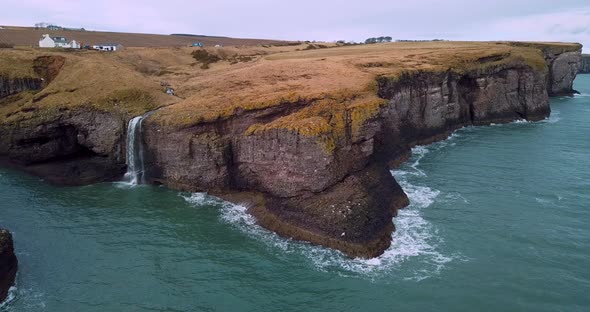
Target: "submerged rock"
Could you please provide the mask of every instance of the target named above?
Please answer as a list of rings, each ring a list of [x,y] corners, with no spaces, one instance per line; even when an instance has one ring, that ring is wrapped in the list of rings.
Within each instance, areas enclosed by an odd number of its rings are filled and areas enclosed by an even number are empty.
[[[0,228],[0,302],[4,301],[7,297],[9,289],[14,285],[16,275],[18,267],[18,263],[14,250],[12,235],[6,230]]]

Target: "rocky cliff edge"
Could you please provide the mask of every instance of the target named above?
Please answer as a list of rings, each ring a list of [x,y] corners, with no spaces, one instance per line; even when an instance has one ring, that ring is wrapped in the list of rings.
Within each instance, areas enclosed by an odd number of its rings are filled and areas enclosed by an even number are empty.
[[[580,66],[580,44],[504,43],[444,43],[340,47],[310,51],[295,51],[261,56],[247,64],[220,64],[207,71],[182,67],[187,76],[168,76],[182,97],[161,108],[144,121],[142,143],[144,147],[148,181],[181,190],[209,192],[235,202],[245,203],[261,225],[282,235],[338,249],[353,257],[375,257],[391,245],[392,219],[408,202],[408,198],[388,170],[409,156],[411,147],[443,139],[460,127],[512,121],[517,119],[540,120],[550,115],[548,95],[572,94],[573,81]],[[0,153],[10,163],[40,175],[54,177],[54,182],[87,183],[120,177],[125,168],[125,123],[131,116],[161,106],[152,104],[160,95],[151,93],[153,77],[142,78],[121,65],[118,70],[137,80],[120,82],[127,88],[120,91],[102,88],[98,95],[83,97],[73,85],[49,83],[43,90],[5,97]],[[87,62],[82,55],[75,62]],[[62,72],[55,79],[65,79]],[[113,59],[102,59],[109,65]]]

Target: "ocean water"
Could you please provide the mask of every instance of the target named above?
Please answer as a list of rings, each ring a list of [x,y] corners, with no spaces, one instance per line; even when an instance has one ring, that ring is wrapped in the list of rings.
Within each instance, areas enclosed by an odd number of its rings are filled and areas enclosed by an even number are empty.
[[[394,221],[398,229],[393,235],[393,244],[382,257],[368,260],[349,259],[334,251],[281,238],[255,225],[254,219],[245,213],[246,207],[221,202],[204,194],[179,193],[162,187],[134,186],[123,183],[102,184],[71,188],[52,187],[37,178],[0,168],[0,226],[13,230],[20,264],[17,285],[11,293],[11,299],[0,307],[0,311],[395,311],[590,311],[590,75],[581,75],[575,85],[582,94],[572,98],[552,98],[553,115],[544,121],[461,129],[444,142],[414,148],[412,159],[393,172],[412,202]]]

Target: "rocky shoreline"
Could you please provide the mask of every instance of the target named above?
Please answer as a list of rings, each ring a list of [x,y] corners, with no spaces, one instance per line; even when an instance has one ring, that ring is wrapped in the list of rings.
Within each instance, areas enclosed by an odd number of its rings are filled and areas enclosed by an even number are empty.
[[[351,257],[376,257],[389,247],[394,228],[391,219],[410,202],[389,170],[407,158],[413,146],[442,140],[459,128],[520,120],[542,120],[550,115],[549,96],[570,94],[581,60],[581,48],[575,52],[542,47],[539,62],[509,61],[502,55],[480,59],[482,66],[467,70],[414,70],[395,76],[376,76],[373,90],[379,98],[366,101],[354,95],[316,99],[288,99],[278,105],[249,110],[236,110],[229,116],[182,126],[167,124],[157,112],[144,120],[142,135],[147,182],[187,191],[205,191],[237,203],[246,204],[261,225],[282,235],[338,249]],[[59,184],[84,184],[120,178],[125,170],[125,143],[127,116],[90,110],[63,113],[51,122],[16,128],[0,128],[0,154],[9,162]]]
[[[12,236],[7,230],[0,229],[0,303],[7,299],[9,289],[14,285],[17,271],[18,269],[18,261],[16,256],[14,252],[14,248]]]

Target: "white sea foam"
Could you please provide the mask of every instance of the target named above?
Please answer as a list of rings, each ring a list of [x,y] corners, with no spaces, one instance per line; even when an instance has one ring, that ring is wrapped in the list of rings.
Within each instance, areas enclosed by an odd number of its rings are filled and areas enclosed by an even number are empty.
[[[5,308],[9,308],[9,306],[15,299],[17,294],[17,290],[18,290],[16,286],[13,286],[9,289],[7,298],[2,302],[0,302],[0,311],[4,311]]]
[[[552,111],[551,115],[543,120],[542,122],[551,123],[551,124],[556,123],[561,120],[560,116],[560,112],[558,111]]]
[[[427,176],[419,167],[421,161],[429,151],[428,147],[418,146],[413,149],[413,162],[404,166],[406,170],[397,170],[393,172],[402,187],[410,199],[410,206],[400,211],[394,221],[396,229],[392,236],[392,244],[381,256],[371,259],[349,259],[341,253],[330,249],[284,238],[257,225],[254,217],[247,212],[248,207],[244,205],[236,205],[222,201],[202,193],[187,195],[181,195],[186,201],[194,205],[218,204],[221,212],[220,217],[221,221],[230,224],[250,237],[266,244],[269,248],[282,250],[280,255],[290,257],[294,254],[303,255],[313,266],[322,271],[335,271],[344,276],[359,274],[374,278],[382,276],[384,272],[394,272],[400,278],[419,281],[437,274],[443,268],[445,264],[453,260],[456,256],[447,256],[438,251],[439,245],[444,241],[438,234],[436,227],[423,218],[421,210],[426,208],[433,204],[440,192],[427,187],[413,184],[408,181],[408,177],[419,178]],[[412,259],[420,263],[415,269],[407,269],[402,265]]]
[[[195,193],[189,194],[183,193],[185,194],[180,194],[181,197],[185,199],[188,203],[199,206],[206,205],[217,205],[223,203],[223,201],[215,197],[211,196],[206,193]]]
[[[117,181],[112,183],[116,188],[123,189],[129,189],[134,188],[140,186],[139,184],[134,184],[130,182],[124,181]]]
[[[19,286],[19,275],[22,273],[17,273],[15,285],[10,288],[6,299],[4,302],[0,302],[0,311],[5,312],[17,312],[16,304],[18,301],[19,310],[17,311],[21,311],[20,307],[22,307],[22,311],[44,311],[46,307],[45,298],[45,293],[37,291],[33,288],[26,288]],[[20,255],[23,253],[19,253],[19,257]]]

